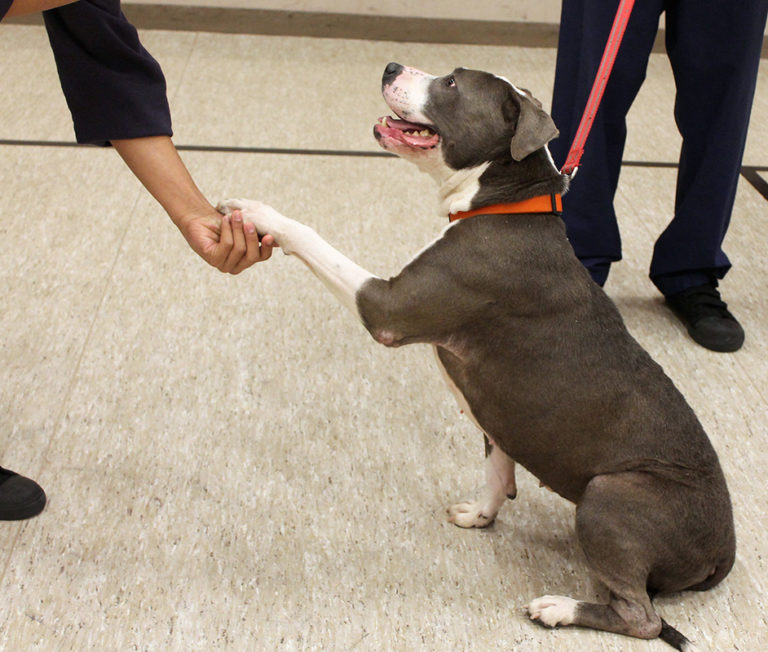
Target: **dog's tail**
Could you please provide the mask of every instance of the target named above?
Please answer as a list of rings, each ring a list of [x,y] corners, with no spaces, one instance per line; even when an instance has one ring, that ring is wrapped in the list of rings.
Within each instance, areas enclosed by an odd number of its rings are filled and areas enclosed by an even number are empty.
[[[684,652],[694,652],[694,648],[691,642],[683,635],[662,619],[661,621],[662,627],[658,637],[659,638],[677,650]]]

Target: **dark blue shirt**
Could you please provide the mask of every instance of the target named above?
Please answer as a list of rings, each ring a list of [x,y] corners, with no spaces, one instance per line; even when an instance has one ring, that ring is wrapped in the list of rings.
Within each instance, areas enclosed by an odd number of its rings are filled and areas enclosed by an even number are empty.
[[[43,12],[44,19],[62,87],[72,116],[77,141],[81,143],[107,144],[110,140],[172,134],[170,113],[167,100],[165,79],[159,65],[140,43],[137,32],[122,13],[119,0],[80,0],[74,3]],[[5,14],[13,0],[0,0],[0,20]]]

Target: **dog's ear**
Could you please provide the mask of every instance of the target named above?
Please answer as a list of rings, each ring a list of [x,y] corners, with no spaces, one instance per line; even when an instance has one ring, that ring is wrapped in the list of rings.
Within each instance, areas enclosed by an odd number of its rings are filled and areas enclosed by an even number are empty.
[[[522,89],[515,89],[511,92],[518,109],[518,116],[516,130],[511,140],[510,149],[512,157],[515,161],[520,161],[545,145],[560,134],[551,118],[541,107],[541,103],[532,96],[529,91]]]

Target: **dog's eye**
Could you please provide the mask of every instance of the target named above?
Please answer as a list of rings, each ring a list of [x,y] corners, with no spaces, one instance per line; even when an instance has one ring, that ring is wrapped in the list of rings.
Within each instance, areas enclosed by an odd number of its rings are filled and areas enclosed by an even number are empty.
[[[455,87],[456,85],[455,79],[454,76],[449,76],[451,77],[446,78],[445,82],[444,82],[446,87]]]

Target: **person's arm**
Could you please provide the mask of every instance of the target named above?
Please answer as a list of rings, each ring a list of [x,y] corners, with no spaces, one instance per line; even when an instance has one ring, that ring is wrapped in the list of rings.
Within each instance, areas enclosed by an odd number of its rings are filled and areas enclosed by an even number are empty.
[[[15,16],[20,16],[40,12],[73,3],[78,0],[14,0],[5,15],[10,17]]]
[[[77,142],[104,145],[112,143],[135,174],[166,210],[194,250],[209,263],[224,272],[237,273],[253,263],[270,258],[272,239],[266,237],[262,248],[255,233],[245,231],[241,222],[224,221],[198,190],[171,141],[172,130],[164,76],[158,63],[142,46],[137,32],[122,13],[119,0],[81,0],[44,12],[44,18],[62,87],[73,118]],[[63,0],[22,0],[26,2],[59,2]]]
[[[271,256],[274,239],[266,234],[259,244],[259,236],[251,223],[243,224],[240,213],[225,218],[209,203],[199,190],[168,135],[110,141],[113,146],[136,176],[153,196],[163,207],[184,236],[194,251],[210,264],[223,272],[237,274],[253,264],[267,259]]]

